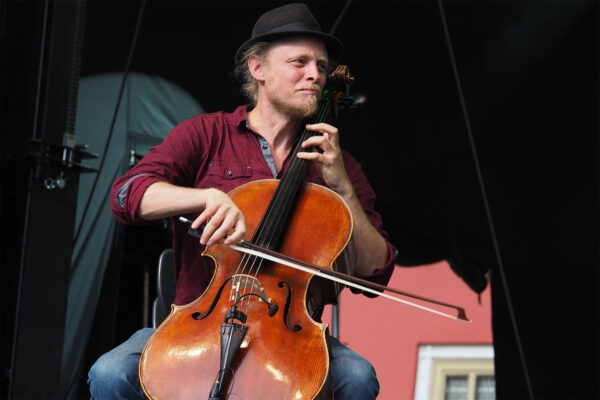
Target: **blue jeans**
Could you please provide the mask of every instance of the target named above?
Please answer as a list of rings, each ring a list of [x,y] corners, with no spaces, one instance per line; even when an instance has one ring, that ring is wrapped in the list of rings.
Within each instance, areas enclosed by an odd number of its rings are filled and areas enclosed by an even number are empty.
[[[134,333],[127,341],[100,357],[92,367],[88,375],[88,383],[92,399],[145,399],[145,395],[141,387],[138,374],[138,366],[141,353],[147,341],[155,330],[151,328],[143,328]],[[336,400],[343,399],[355,399],[360,400],[375,399],[379,391],[379,384],[374,369],[368,361],[342,344],[336,339],[331,337],[329,343],[331,352],[330,371],[334,387],[334,396]]]

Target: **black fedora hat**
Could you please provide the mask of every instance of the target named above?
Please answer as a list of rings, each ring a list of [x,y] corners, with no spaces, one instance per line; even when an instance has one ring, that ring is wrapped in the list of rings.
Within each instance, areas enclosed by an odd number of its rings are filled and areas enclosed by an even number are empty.
[[[336,60],[340,55],[343,49],[343,44],[336,38],[321,31],[321,26],[305,4],[297,3],[291,3],[271,10],[263,14],[256,22],[253,29],[251,38],[243,44],[238,50],[235,57],[237,60],[247,48],[256,43],[264,41],[269,41],[288,36],[300,35],[316,37],[324,42],[331,60]]]

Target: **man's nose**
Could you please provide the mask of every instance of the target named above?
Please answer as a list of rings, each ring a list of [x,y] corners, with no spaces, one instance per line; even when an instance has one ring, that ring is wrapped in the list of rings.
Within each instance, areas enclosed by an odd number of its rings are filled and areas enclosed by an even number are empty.
[[[314,81],[318,81],[320,77],[320,73],[319,68],[316,63],[310,63],[307,67],[306,78],[309,80]]]

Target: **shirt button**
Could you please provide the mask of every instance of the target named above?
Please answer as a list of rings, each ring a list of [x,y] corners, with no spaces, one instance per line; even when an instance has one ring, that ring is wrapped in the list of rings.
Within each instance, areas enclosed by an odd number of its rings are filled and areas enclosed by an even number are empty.
[[[267,150],[267,146],[265,145],[263,145],[262,148],[263,150]]]
[[[232,171],[230,170],[228,170],[227,173],[228,176],[231,176],[232,175]]]

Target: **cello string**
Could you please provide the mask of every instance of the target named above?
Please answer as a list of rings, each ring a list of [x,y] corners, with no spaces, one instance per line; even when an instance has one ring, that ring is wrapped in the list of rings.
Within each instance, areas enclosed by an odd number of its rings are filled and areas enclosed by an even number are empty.
[[[239,283],[240,279],[239,274],[242,274],[248,261],[252,256],[245,254],[244,254],[241,259],[232,278],[232,286],[231,284],[229,299],[233,298],[234,289]],[[244,265],[240,271],[240,269],[241,265],[244,264]]]
[[[303,150],[300,143],[311,137],[319,133],[304,128],[300,138],[294,151],[294,157],[290,164],[289,178],[281,182],[282,187],[280,196],[282,200],[278,200],[282,203],[276,210],[275,221],[284,221],[284,212],[291,210],[292,203],[296,200],[298,190],[297,186],[301,185],[300,181],[305,173],[309,161],[297,158],[297,153]],[[319,108],[318,114],[313,118],[312,123],[324,121],[325,118],[329,111],[330,105],[330,101],[326,99],[322,103]],[[273,240],[275,230],[271,229],[269,241]]]
[[[281,180],[272,200],[273,205],[278,204],[278,206],[270,207],[266,215],[266,227],[271,228],[263,230],[265,238],[270,245],[275,238],[275,232],[278,230],[273,227],[277,222],[284,223],[285,212],[291,210],[291,202],[295,201],[294,191],[294,187],[299,184],[298,182],[301,177],[306,160],[298,159],[296,156],[301,149],[301,143],[309,137],[312,132],[304,128],[299,140],[294,150],[294,154],[289,166],[289,173],[285,175],[285,179]],[[329,102],[325,102],[324,106],[320,107],[319,113],[315,119],[322,120],[327,111]],[[254,277],[256,278],[262,266],[262,259],[256,271]]]
[[[318,134],[305,128],[294,150],[294,157],[290,162],[289,166],[290,170],[280,182],[278,187],[275,192],[264,217],[264,223],[259,224],[256,242],[262,245],[271,246],[277,232],[276,223],[282,223],[285,212],[291,210],[291,203],[295,200],[294,191],[294,187],[298,185],[307,164],[307,160],[298,159],[296,156],[298,152],[302,150],[301,143],[309,137]],[[317,114],[313,119],[313,123],[323,121],[330,108],[330,100],[325,100],[321,105]],[[263,258],[256,257],[249,267],[248,275],[254,274],[254,278],[258,280],[258,275],[264,262]],[[248,290],[248,279],[245,280],[243,291],[244,295]],[[245,306],[248,307],[250,302],[249,295]],[[247,265],[247,261],[241,271],[244,272]],[[240,271],[241,262],[237,269],[236,274]],[[255,270],[256,259],[260,259],[257,265]],[[239,285],[241,277],[237,279]],[[241,305],[243,308],[243,300]]]
[[[488,198],[479,161],[478,155],[471,127],[470,121],[462,88],[448,28],[442,1],[438,0],[438,4],[442,23],[449,53],[453,72],[459,96],[462,111],[465,122],[467,134],[474,160],[475,167],[490,231],[495,254],[505,296],[507,301],[507,305],[521,363],[530,399],[534,400],[533,390],[531,381],[522,344],[514,310],[505,274],[504,268]]]
[[[294,158],[290,166],[290,174],[293,178],[281,183],[284,185],[282,192],[287,195],[282,199],[283,205],[278,208],[279,215],[276,215],[276,220],[282,221],[284,216],[283,214],[285,210],[291,210],[291,203],[296,200],[296,196],[293,196],[294,187],[297,185],[301,185],[300,181],[305,173],[309,161],[297,158],[297,153],[302,150],[301,143],[310,137],[318,135],[318,133],[305,128],[294,152]],[[325,121],[324,120],[329,111],[330,106],[330,102],[326,99],[319,110],[319,112],[313,119],[313,123]],[[271,234],[274,235],[273,230]]]
[[[300,181],[306,170],[308,161],[300,159],[296,157],[297,153],[302,150],[301,143],[308,138],[320,133],[304,128],[299,140],[294,149],[294,155],[288,167],[289,171],[280,182],[272,198],[264,218],[259,227],[256,241],[260,244],[269,246],[274,244],[275,236],[280,230],[276,228],[276,224],[284,222],[285,213],[290,212],[292,204],[296,199],[295,193],[300,189],[297,186],[301,185]],[[312,123],[323,122],[328,114],[331,107],[331,98],[322,100],[317,114],[313,118]],[[254,278],[258,281],[258,275],[265,259],[260,258],[255,270],[256,260],[253,261],[247,274],[250,275],[254,272]],[[243,294],[247,293],[248,289],[248,279],[246,279],[243,289]],[[248,262],[245,263],[241,271],[244,272]],[[246,307],[249,307],[250,298],[246,303]],[[236,272],[240,270],[240,263]],[[240,276],[237,280],[239,284]],[[253,285],[249,288],[252,289]]]
[[[299,140],[294,150],[293,157],[288,167],[289,171],[280,182],[279,186],[274,195],[272,201],[274,203],[280,203],[278,207],[272,207],[267,214],[267,224],[269,229],[262,231],[266,234],[265,241],[267,238],[270,244],[274,239],[276,230],[273,225],[277,222],[282,223],[285,211],[291,209],[291,204],[295,199],[293,195],[294,187],[300,179],[304,171],[303,168],[306,164],[307,160],[303,160],[296,157],[297,153],[301,150],[301,143],[309,137],[314,132],[304,128]],[[313,122],[322,121],[329,110],[329,101],[325,101],[320,108],[318,114],[314,118]]]
[[[244,255],[239,263],[232,281],[232,285],[230,295],[230,300],[233,296],[233,290],[237,285],[237,291],[239,295],[240,289],[240,282],[242,278],[240,275],[244,274],[249,261],[253,260],[248,272],[246,275],[250,275],[256,261],[260,259],[258,270],[264,259],[254,256],[250,255],[246,258],[247,253]],[[251,300],[249,298],[253,296],[246,296],[245,300],[244,298],[240,304],[240,308],[244,307],[244,302],[246,299],[246,309],[249,307]],[[246,279],[240,296],[246,294],[248,291],[248,279]]]
[[[254,258],[253,256],[253,261],[251,266],[247,275],[250,275],[256,261],[259,260],[259,265],[256,270],[259,270],[261,266],[264,259],[255,256]],[[243,307],[243,302],[246,301],[246,308],[248,308],[250,304],[250,297],[254,297],[252,296],[246,296],[246,298],[242,299],[241,307],[242,305]],[[248,280],[247,278],[244,287],[243,294],[246,294],[248,289]],[[255,277],[256,279],[256,274]]]
[[[246,259],[250,259],[251,256],[246,257],[246,255],[243,255],[240,261],[232,278],[232,282],[230,290],[230,294],[228,299],[231,301],[231,299],[233,296],[234,290],[239,284],[241,278],[238,275],[244,272],[245,266],[240,270],[240,268],[243,264],[247,264],[247,260],[243,261]]]
[[[271,200],[270,205],[273,204],[273,207],[268,207],[264,219],[264,223],[259,224],[257,238],[256,242],[261,243],[266,242],[263,244],[267,245],[273,240],[274,232],[274,224],[277,219],[275,218],[273,209],[282,207],[275,207],[276,203],[280,203],[281,193],[285,191],[285,186],[280,182],[278,188],[275,192]],[[258,257],[255,258],[260,260],[255,270],[255,260],[252,264],[248,271],[248,275],[254,275],[253,277],[258,280],[258,275],[265,259]],[[244,293],[246,293],[248,283],[247,279],[244,288]],[[246,304],[248,308],[251,296],[247,296],[248,298]],[[266,232],[271,232],[271,235],[270,235]],[[244,298],[241,305],[243,306]]]

